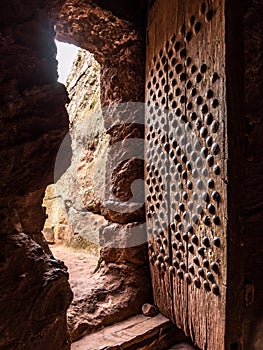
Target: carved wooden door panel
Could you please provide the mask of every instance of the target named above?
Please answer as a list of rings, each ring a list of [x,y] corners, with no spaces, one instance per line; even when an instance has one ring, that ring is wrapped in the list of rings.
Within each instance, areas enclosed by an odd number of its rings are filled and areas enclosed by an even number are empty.
[[[161,312],[171,319],[190,336],[201,349],[228,349],[226,333],[227,319],[227,191],[226,184],[227,174],[226,109],[224,1],[157,0],[151,8],[148,17],[146,72],[146,158],[147,226],[149,245],[149,256],[155,301]]]

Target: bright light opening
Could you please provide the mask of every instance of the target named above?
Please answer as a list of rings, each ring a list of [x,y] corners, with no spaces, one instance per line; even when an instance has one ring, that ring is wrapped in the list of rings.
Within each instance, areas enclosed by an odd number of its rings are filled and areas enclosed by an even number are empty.
[[[56,40],[55,41],[57,48],[58,71],[58,76],[59,74],[58,81],[61,83],[65,84],[68,77],[71,71],[72,66],[75,59],[77,55],[79,49],[80,48],[76,46],[71,44],[60,42]]]

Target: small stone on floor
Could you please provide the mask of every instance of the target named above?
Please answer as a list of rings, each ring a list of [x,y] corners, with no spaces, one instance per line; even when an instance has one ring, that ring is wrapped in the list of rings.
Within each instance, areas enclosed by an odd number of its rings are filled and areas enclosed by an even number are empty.
[[[158,308],[154,305],[147,303],[142,306],[142,311],[144,315],[145,316],[152,317],[157,315],[158,313]]]

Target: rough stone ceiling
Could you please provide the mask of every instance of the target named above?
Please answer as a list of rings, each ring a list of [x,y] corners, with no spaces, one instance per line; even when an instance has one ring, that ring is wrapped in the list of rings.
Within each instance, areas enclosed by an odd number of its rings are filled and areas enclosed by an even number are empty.
[[[146,10],[147,0],[126,0],[124,4],[124,0],[94,0],[93,2],[95,3],[102,8],[103,8],[110,11],[115,15],[120,18],[122,18],[128,21],[133,23],[136,26],[144,26],[146,19]]]
[[[56,26],[57,38],[58,40],[74,44],[87,50],[93,53],[98,61],[101,63],[108,60],[112,60],[114,65],[114,57],[120,56],[122,46],[123,47],[128,48],[138,41],[137,26],[127,20],[117,17],[110,11],[100,7],[95,3],[101,3],[101,1],[81,0],[68,0],[63,4]],[[104,5],[108,6],[110,2],[108,1]],[[111,7],[116,3],[112,2]],[[126,8],[120,12],[125,12]],[[128,6],[127,13],[129,10],[130,6]]]

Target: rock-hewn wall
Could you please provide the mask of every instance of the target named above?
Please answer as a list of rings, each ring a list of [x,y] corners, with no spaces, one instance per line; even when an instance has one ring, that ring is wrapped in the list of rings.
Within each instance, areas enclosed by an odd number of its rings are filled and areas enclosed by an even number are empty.
[[[69,349],[70,345],[66,322],[66,311],[72,298],[65,265],[54,259],[43,238],[41,232],[45,219],[45,214],[41,207],[45,189],[52,180],[54,161],[60,143],[68,129],[67,114],[64,106],[67,101],[67,96],[64,86],[57,82],[56,48],[54,42],[54,19],[64,1],[56,1],[41,3],[33,1],[3,0],[0,6],[0,58],[1,62],[0,113],[0,178],[0,335],[0,349]]]
[[[0,100],[1,104],[0,119],[1,161],[0,208],[1,212],[0,239],[1,248],[0,321],[1,347],[8,349],[68,349],[70,345],[66,327],[66,310],[72,298],[65,266],[54,259],[41,233],[45,219],[45,213],[42,209],[42,203],[46,186],[53,182],[55,157],[61,141],[68,130],[68,117],[64,106],[67,101],[67,96],[64,85],[57,83],[57,63],[55,58],[56,50],[54,42],[54,24],[61,7],[65,2],[57,26],[57,34],[62,40],[75,43],[93,53],[101,65],[101,105],[105,106],[116,102],[143,101],[144,81],[144,43],[140,34],[132,24],[115,16],[109,11],[103,10],[89,0],[72,2],[58,1],[39,2],[33,1],[3,0],[0,7],[1,74]],[[149,299],[150,288],[145,245],[132,250],[108,248],[101,253],[104,261],[90,285],[90,301],[86,307],[87,316],[91,314],[92,325],[84,323],[76,332],[77,336],[104,324],[115,322],[139,311],[142,303]],[[111,145],[117,139],[124,139],[132,135],[143,138],[143,129],[125,125],[111,129],[108,122],[106,129]],[[109,293],[111,282],[118,281],[109,298],[111,305],[118,304],[118,293],[122,291],[125,295],[125,300],[116,307],[108,307],[107,303],[100,302],[96,311],[96,318],[89,306],[94,302],[93,296]],[[136,225],[138,219],[142,220],[142,215],[110,226],[107,232],[129,232],[128,222]],[[133,164],[123,168],[123,177],[129,176],[133,168],[143,176],[142,166],[135,159]],[[107,168],[112,175],[117,162],[116,158],[107,158]],[[111,183],[112,187],[118,187],[119,176],[113,177]],[[107,115],[110,123],[111,116]],[[128,196],[131,191],[127,188]]]
[[[246,349],[253,349],[258,350],[263,348],[263,298],[262,291],[263,271],[262,267],[263,245],[263,237],[262,233],[263,221],[263,202],[262,198],[263,186],[263,149],[262,145],[263,135],[263,89],[262,85],[263,79],[263,24],[262,20],[263,12],[263,3],[259,0],[246,1],[246,6],[244,18],[245,85],[245,98],[246,136],[244,140],[246,147],[245,175],[244,198],[245,205],[244,222],[245,273],[246,309],[246,326],[245,333]]]
[[[65,208],[65,204],[63,199],[59,196],[57,194],[53,183],[46,188],[45,195],[43,202],[43,206],[45,209],[47,216],[43,230],[42,230],[44,237],[48,244],[53,244],[57,242],[63,242],[67,240],[73,233],[72,228],[69,226],[67,212]]]
[[[69,96],[69,101],[67,108],[70,123],[69,134],[71,141],[71,164],[67,170],[56,183],[47,189],[43,205],[47,208],[48,217],[45,224],[44,233],[47,240],[51,242],[61,242],[77,249],[85,249],[99,255],[99,230],[102,225],[106,225],[107,221],[100,214],[105,178],[106,154],[108,146],[108,138],[104,126],[100,100],[100,65],[88,51],[80,49],[73,64],[71,72],[67,80],[66,86]],[[62,158],[67,150],[61,149]]]
[[[101,213],[110,222],[100,230],[100,243],[104,245],[101,251],[101,266],[90,282],[92,296],[87,295],[87,300],[94,300],[92,295],[96,295],[96,291],[105,295],[105,299],[93,312],[89,301],[83,306],[82,312],[88,322],[83,321],[71,331],[75,339],[97,327],[121,320],[140,311],[142,304],[151,299],[151,291],[146,248],[146,244],[142,244],[136,247],[125,248],[125,240],[129,240],[131,233],[136,231],[141,232],[141,224],[144,220],[144,208],[126,213],[111,209],[106,202],[112,196],[124,203],[132,199],[131,184],[135,179],[143,179],[143,161],[135,157],[120,162],[126,149],[120,146],[125,141],[133,138],[144,139],[144,132],[143,125],[138,124],[131,114],[139,112],[131,109],[126,113],[128,122],[125,122],[125,116],[118,119],[118,108],[116,104],[144,101],[144,28],[140,31],[131,23],[117,17],[109,11],[102,9],[90,1],[67,0],[63,7],[56,25],[57,39],[74,44],[93,53],[100,66],[101,89],[100,93],[104,127],[108,136],[109,148],[106,155],[105,180],[106,186],[101,208]],[[117,287],[116,280],[121,287],[119,294],[125,294],[125,299],[120,298],[117,293],[110,291],[108,286],[112,284]],[[112,301],[112,308],[107,304],[108,296]],[[114,151],[114,144],[119,144],[118,149]],[[116,245],[119,239],[123,239],[122,244]]]

